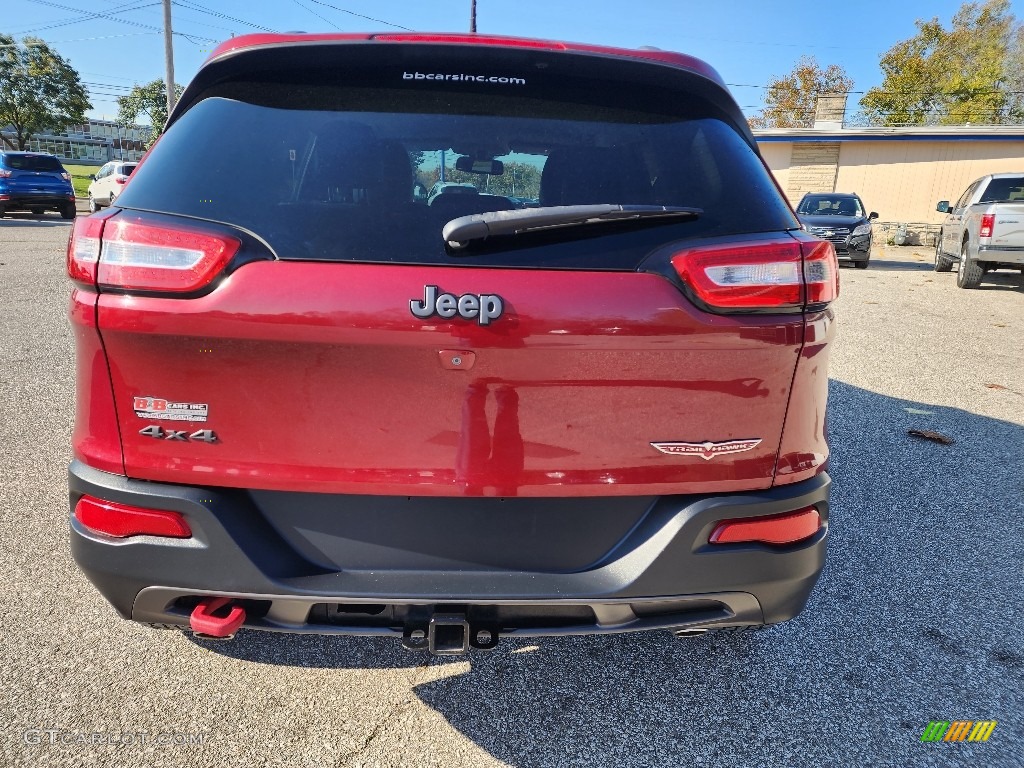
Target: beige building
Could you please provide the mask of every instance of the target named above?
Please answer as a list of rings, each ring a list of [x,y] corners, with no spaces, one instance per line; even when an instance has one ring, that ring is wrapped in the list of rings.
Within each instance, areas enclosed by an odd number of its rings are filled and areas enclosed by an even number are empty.
[[[878,212],[880,224],[911,224],[910,229],[925,232],[942,222],[944,216],[934,210],[939,200],[955,201],[972,181],[988,173],[1024,171],[1024,126],[968,126],[897,128],[846,128],[818,123],[818,127],[807,129],[770,129],[754,131],[764,159],[794,207],[805,192],[853,192],[860,196],[868,210]]]

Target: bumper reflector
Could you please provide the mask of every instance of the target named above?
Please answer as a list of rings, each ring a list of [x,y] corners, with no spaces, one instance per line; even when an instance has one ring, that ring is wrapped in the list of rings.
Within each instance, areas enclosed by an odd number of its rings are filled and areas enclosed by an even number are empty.
[[[720,521],[709,538],[711,544],[725,544],[751,542],[779,545],[791,544],[813,536],[821,527],[820,515],[815,507],[809,507],[799,511],[770,516]]]
[[[89,496],[82,496],[77,503],[75,509],[75,518],[84,526],[91,530],[117,538],[125,538],[140,535],[148,535],[175,538],[191,538],[191,530],[181,515],[171,511],[146,509],[124,504],[97,499]]]

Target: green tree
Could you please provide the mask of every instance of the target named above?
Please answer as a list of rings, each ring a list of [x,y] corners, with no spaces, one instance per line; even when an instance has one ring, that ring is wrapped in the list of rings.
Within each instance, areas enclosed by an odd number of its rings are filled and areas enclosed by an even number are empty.
[[[535,198],[539,197],[541,173],[540,169],[534,165],[528,163],[514,162],[509,162],[504,164],[504,172],[501,176],[490,176],[487,183],[487,191],[493,194],[514,197],[522,197]]]
[[[987,0],[982,3],[964,3],[953,18],[948,30],[937,19],[915,21],[918,34],[893,46],[880,60],[884,79],[881,86],[869,90],[861,100],[861,106],[869,123],[886,126],[1021,122],[1019,99],[1009,92],[1020,89],[1020,28],[1010,9],[1010,0]]]
[[[41,39],[26,36],[20,46],[12,36],[0,34],[0,126],[13,126],[14,141],[5,138],[3,142],[13,149],[24,150],[33,135],[44,130],[60,130],[77,123],[85,123],[85,112],[92,107],[76,70]]]
[[[167,106],[167,92],[164,80],[157,79],[143,85],[135,85],[127,95],[117,97],[118,111],[118,122],[126,127],[139,123],[140,119],[147,121],[152,127],[147,146],[152,146],[162,131],[168,117]],[[183,86],[175,84],[176,95],[179,99],[184,90]]]
[[[824,94],[844,94],[849,92],[854,84],[842,67],[834,63],[823,69],[813,56],[801,56],[790,73],[782,77],[772,77],[767,87],[764,110],[748,120],[752,128],[794,128],[809,127],[813,125],[818,96]]]

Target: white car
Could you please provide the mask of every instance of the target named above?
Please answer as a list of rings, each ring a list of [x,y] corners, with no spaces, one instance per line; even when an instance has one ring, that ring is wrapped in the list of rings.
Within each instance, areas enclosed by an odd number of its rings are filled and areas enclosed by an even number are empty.
[[[92,177],[92,181],[88,187],[89,209],[91,213],[97,212],[101,207],[112,205],[137,165],[135,162],[108,162]]]

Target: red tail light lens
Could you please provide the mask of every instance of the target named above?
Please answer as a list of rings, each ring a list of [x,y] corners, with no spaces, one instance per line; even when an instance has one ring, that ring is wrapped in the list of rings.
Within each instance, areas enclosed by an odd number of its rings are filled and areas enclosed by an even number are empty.
[[[994,227],[995,219],[994,214],[983,214],[981,218],[981,224],[979,233],[979,237],[984,238],[988,238],[992,236]]]
[[[72,280],[93,287],[96,281],[96,268],[100,253],[102,232],[107,216],[76,217],[69,239],[67,254],[67,273]]]
[[[120,175],[115,178],[115,183],[123,185],[128,181],[128,177],[124,175]]]
[[[751,244],[733,244],[700,248],[682,252],[672,257],[673,266],[682,279],[694,290],[701,301],[714,308],[738,310],[800,308],[804,300],[801,251],[799,243],[792,241]]]
[[[792,241],[745,243],[700,247],[676,254],[670,261],[680,278],[691,287],[702,302],[715,309],[743,311],[800,309],[805,305],[827,303],[838,296],[838,266],[833,246],[826,241]]]
[[[803,273],[807,291],[807,305],[826,304],[838,298],[839,292],[839,283],[838,262],[834,247],[829,241],[819,242],[802,242],[801,246],[804,257]]]
[[[63,180],[66,181],[71,181],[71,177],[69,173],[63,171],[60,175]]]
[[[8,170],[0,169],[0,178],[10,178],[12,175],[12,171]]]
[[[93,531],[119,538],[125,538],[140,535],[148,535],[173,538],[190,538],[193,533],[181,515],[171,511],[147,509],[114,502],[105,501],[88,496],[82,496],[76,504],[74,515],[81,524]]]
[[[713,544],[748,543],[763,543],[775,545],[786,545],[795,543],[815,535],[821,527],[820,516],[816,508],[810,507],[796,512],[770,516],[722,521],[716,526],[708,540]]]
[[[100,286],[139,290],[175,292],[192,292],[206,286],[221,272],[240,247],[240,241],[230,236],[188,228],[160,226],[139,220],[120,216],[108,223],[103,235],[102,248],[96,280]]]

